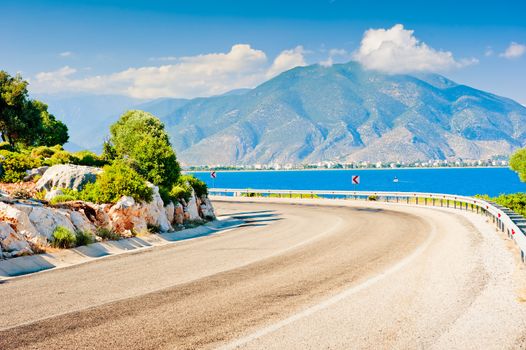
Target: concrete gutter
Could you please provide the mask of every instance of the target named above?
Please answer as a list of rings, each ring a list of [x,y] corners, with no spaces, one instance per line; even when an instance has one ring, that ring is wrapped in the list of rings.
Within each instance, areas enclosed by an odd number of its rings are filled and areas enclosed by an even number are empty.
[[[71,249],[62,250],[52,253],[39,254],[8,259],[4,260],[0,260],[0,281],[10,279],[19,276],[39,272],[43,272],[51,269],[62,268],[89,262],[94,260],[112,256],[151,249],[155,247],[173,244],[179,241],[193,239],[201,237],[213,235],[242,225],[245,221],[226,216],[200,226],[194,228],[165,233],[148,235],[123,239],[116,241],[107,241],[95,243]]]

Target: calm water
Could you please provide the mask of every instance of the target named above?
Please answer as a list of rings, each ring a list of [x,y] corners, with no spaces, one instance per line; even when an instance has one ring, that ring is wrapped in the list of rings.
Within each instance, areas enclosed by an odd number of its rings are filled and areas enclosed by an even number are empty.
[[[215,181],[211,179],[209,172],[195,172],[194,175],[207,183],[209,187],[225,188],[282,189],[321,190],[354,190],[351,180],[351,175],[359,175],[361,182],[355,190],[387,191],[432,192],[465,195],[486,194],[493,196],[505,193],[526,192],[526,184],[520,182],[517,175],[512,171],[506,168],[447,168],[445,169],[410,169],[360,170],[264,171],[230,172],[218,172]],[[393,182],[394,177],[399,179],[398,183]]]

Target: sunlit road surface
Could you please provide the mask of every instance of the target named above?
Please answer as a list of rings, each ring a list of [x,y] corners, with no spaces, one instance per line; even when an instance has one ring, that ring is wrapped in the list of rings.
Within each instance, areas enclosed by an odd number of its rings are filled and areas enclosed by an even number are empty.
[[[480,217],[474,217],[474,225],[464,216],[445,211],[373,204],[353,203],[348,206],[216,202],[216,211],[246,220],[245,226],[213,236],[196,239],[146,251],[109,258],[65,269],[61,269],[11,280],[1,285],[0,349],[186,349],[209,348],[293,349],[410,348],[511,348],[523,345],[522,329],[526,329],[524,307],[517,299],[511,278],[514,269],[494,272],[485,260],[487,237],[473,225],[484,226],[501,245],[494,264],[505,258],[513,265],[511,253],[505,249],[504,243]]]

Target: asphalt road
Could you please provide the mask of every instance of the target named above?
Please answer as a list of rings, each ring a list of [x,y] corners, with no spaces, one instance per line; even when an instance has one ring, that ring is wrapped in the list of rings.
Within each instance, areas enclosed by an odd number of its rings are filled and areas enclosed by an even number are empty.
[[[217,211],[246,219],[246,226],[220,234],[141,252],[118,256],[72,267],[10,280],[0,285],[0,349],[187,349],[224,347],[271,348],[418,348],[424,345],[439,344],[440,338],[466,313],[487,284],[487,273],[478,258],[480,234],[466,219],[444,212],[393,207],[329,206],[259,203],[216,203]]]

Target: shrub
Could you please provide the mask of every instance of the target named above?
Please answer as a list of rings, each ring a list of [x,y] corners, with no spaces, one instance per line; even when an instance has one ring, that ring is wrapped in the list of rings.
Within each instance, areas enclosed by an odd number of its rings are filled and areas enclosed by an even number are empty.
[[[79,193],[80,199],[97,203],[115,203],[123,196],[131,196],[138,202],[143,201],[150,202],[152,199],[152,189],[148,186],[143,178],[132,168],[123,161],[115,161],[113,164],[105,166],[102,173],[97,176],[97,180],[93,183],[87,184],[83,190]]]
[[[47,192],[45,189],[35,193],[34,198],[38,200],[45,200],[45,197],[47,193]]]
[[[516,151],[510,158],[509,164],[511,169],[517,172],[521,181],[526,182],[526,148],[524,148]]]
[[[40,162],[29,155],[13,152],[3,151],[0,155],[0,162],[3,171],[1,175],[1,181],[8,182],[12,183],[22,181],[26,175],[26,170],[28,170],[40,166]]]
[[[105,240],[117,240],[121,239],[121,236],[113,231],[106,228],[99,228],[96,233],[96,235]]]
[[[109,141],[105,146],[104,156],[109,158],[114,157],[117,159],[128,159],[133,162],[136,168],[137,172],[147,180],[159,186],[170,188],[175,184],[180,174],[180,167],[170,143],[168,135],[164,129],[164,125],[159,119],[148,113],[136,110],[125,112],[116,123],[111,126],[110,130],[111,136]]]
[[[502,206],[506,207],[523,216],[526,217],[526,193],[516,193],[514,194],[504,194],[497,197],[492,198],[487,195],[477,195],[474,197],[489,201],[492,201]]]
[[[45,146],[38,146],[40,147],[36,147],[31,150],[31,156],[34,158],[42,157],[43,158],[49,158],[53,156],[57,151],[57,149]]]
[[[159,187],[159,194],[162,199],[165,206],[169,204],[173,199],[170,194],[170,191],[164,187]]]
[[[75,233],[76,239],[76,246],[81,246],[90,244],[94,242],[94,238],[92,233],[88,231],[78,231]]]
[[[368,195],[368,201],[376,201],[378,200],[378,196],[374,195],[370,195],[369,197]]]
[[[103,166],[107,164],[107,162],[93,152],[85,150],[86,151],[81,151],[74,153],[74,155],[78,160],[76,164],[81,165],[88,166],[99,167]]]
[[[46,162],[50,165],[65,164],[78,164],[79,160],[76,156],[71,153],[67,151],[61,150],[63,151],[58,151],[51,156]]]
[[[78,199],[77,197],[70,195],[64,194],[62,195],[58,195],[54,197],[50,200],[50,204],[54,205],[57,204],[66,202],[70,201],[74,201]]]
[[[149,233],[159,233],[160,231],[160,227],[159,225],[147,224],[147,229]]]
[[[175,185],[170,192],[170,197],[175,201],[179,201],[183,199],[187,202],[190,200],[192,193],[192,189],[189,185],[188,183],[180,183],[182,184]]]
[[[62,226],[57,226],[52,235],[52,239],[51,244],[53,247],[60,248],[71,248],[75,246],[76,242],[76,235],[68,229]]]
[[[191,175],[181,175],[178,181],[178,184],[187,183],[193,188],[195,192],[197,197],[200,197],[204,195],[208,195],[208,188],[206,184],[202,181]]]

